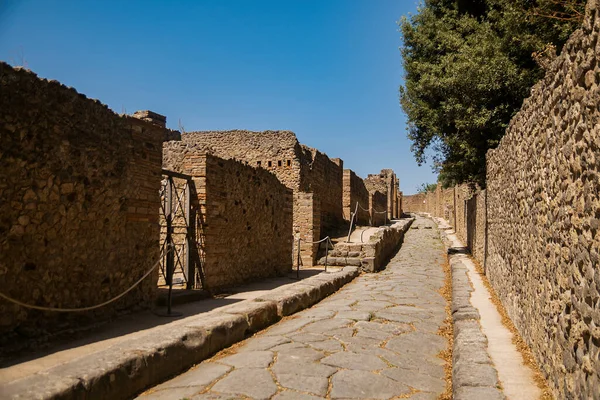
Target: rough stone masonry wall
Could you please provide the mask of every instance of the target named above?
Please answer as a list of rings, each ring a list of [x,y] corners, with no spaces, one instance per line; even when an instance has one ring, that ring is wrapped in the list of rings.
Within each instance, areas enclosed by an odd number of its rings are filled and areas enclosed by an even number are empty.
[[[325,154],[315,149],[302,145],[301,164],[301,191],[314,193],[320,202],[321,220],[321,232],[322,236],[337,234],[340,227],[345,225],[344,221],[342,204],[343,190],[343,161],[339,159],[331,159]]]
[[[455,201],[454,199],[455,224],[454,228],[457,236],[463,243],[467,243],[467,201],[473,196],[473,191],[468,184],[462,184],[455,187],[454,193]]]
[[[600,185],[600,85],[599,41],[600,17],[598,0],[588,1],[586,18],[582,28],[573,34],[543,80],[533,87],[531,96],[512,120],[505,136],[497,149],[488,153],[487,172],[488,219],[489,225],[487,275],[523,338],[531,347],[557,398],[596,398],[600,390],[600,200],[598,192]]]
[[[419,194],[402,196],[403,207],[405,212],[414,212],[412,213],[421,212],[425,212],[425,206],[424,202],[426,199],[426,195],[421,193]]]
[[[2,292],[25,303],[46,307],[71,308],[92,306],[110,299],[126,290],[157,262],[159,253],[159,236],[158,221],[161,172],[161,146],[164,130],[149,123],[131,117],[119,116],[102,104],[56,82],[40,79],[30,71],[14,68],[0,61],[0,198],[0,287]],[[156,270],[136,288],[117,302],[87,313],[62,313],[34,311],[0,300],[0,346],[17,334],[30,336],[69,328],[75,325],[109,317],[118,311],[140,305],[145,307],[154,299],[158,274]]]
[[[292,236],[292,191],[286,187],[272,174],[262,169],[252,167],[231,159],[226,160],[201,151],[197,152],[189,149],[186,142],[169,142],[165,147],[165,168],[190,175],[194,178],[203,220],[202,226],[204,261],[203,268],[206,288],[213,290],[238,284],[251,279],[281,275],[291,270]]]
[[[486,246],[486,230],[487,226],[486,203],[486,191],[484,190],[476,193],[467,201],[467,208],[466,212],[467,218],[466,225],[467,235],[467,239],[466,243],[475,259],[485,268]]]
[[[344,218],[349,221],[353,212],[358,211],[354,221],[358,225],[368,225],[370,220],[369,203],[369,193],[366,188],[363,179],[359,178],[352,170],[346,169],[343,172],[343,210]],[[359,205],[358,210],[356,207],[357,201]]]
[[[371,220],[373,226],[379,226],[385,224],[387,215],[386,214],[387,197],[386,194],[378,191],[376,191],[370,194],[370,201],[369,201],[371,213]]]
[[[294,133],[289,131],[270,131],[258,132],[238,130],[220,131],[190,132],[181,135],[181,141],[188,144],[190,151],[210,149],[211,153],[221,158],[228,159],[232,158],[247,163],[251,166],[264,168],[276,175],[283,184],[294,191],[299,190],[303,191],[300,186],[300,145]]]

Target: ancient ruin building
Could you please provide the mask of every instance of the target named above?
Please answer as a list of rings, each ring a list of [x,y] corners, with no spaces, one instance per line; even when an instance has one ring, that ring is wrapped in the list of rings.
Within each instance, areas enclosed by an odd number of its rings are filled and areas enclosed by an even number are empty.
[[[343,172],[343,208],[344,218],[350,222],[353,213],[356,213],[354,223],[357,225],[368,225],[370,222],[370,195],[365,185],[364,180],[359,177],[351,169],[345,169]]]
[[[295,134],[289,131],[272,131],[256,132],[236,130],[232,131],[202,132],[192,132],[181,135],[181,144],[166,143],[164,149],[164,157],[167,164],[172,157],[172,152],[184,145],[187,153],[201,152],[208,150],[214,155],[226,159],[235,159],[253,167],[271,172],[288,188],[293,191],[293,227],[292,232],[295,238],[301,238],[302,262],[304,266],[313,265],[317,254],[317,246],[310,243],[328,235],[333,234],[345,225],[342,203],[343,183],[343,161],[339,159],[331,159],[322,152],[299,143]]]
[[[372,219],[378,224],[384,223],[392,219],[399,218],[402,214],[399,198],[399,181],[392,169],[384,169],[378,174],[369,174],[364,181],[365,185],[371,196],[371,211]]]
[[[197,220],[199,250],[202,258],[202,284],[205,289],[216,290],[252,279],[283,275],[291,270],[292,236],[292,191],[266,170],[254,168],[239,161],[222,159],[199,147],[189,147],[186,142],[172,141],[164,144],[163,169],[189,177],[192,182],[191,202],[198,209]]]

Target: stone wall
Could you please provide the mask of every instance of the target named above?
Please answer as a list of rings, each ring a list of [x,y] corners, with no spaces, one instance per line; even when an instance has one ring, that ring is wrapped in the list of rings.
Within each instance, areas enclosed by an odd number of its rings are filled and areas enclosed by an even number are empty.
[[[397,201],[399,190],[399,182],[396,175],[392,169],[382,169],[379,174],[369,174],[365,180],[365,184],[369,192],[379,191],[380,192],[386,194],[386,202],[385,209],[387,212],[387,219],[399,218]]]
[[[343,195],[343,161],[338,158],[331,159],[325,154],[313,148],[302,145],[302,152],[300,157],[301,163],[300,175],[301,177],[301,191],[315,194],[320,203],[321,221],[321,236],[334,235],[338,234],[339,229],[346,226],[343,215],[342,199]]]
[[[314,243],[320,240],[321,236],[321,220],[320,203],[314,193],[294,192],[293,195],[294,219],[293,224],[294,236],[293,265],[298,266],[297,254],[298,244],[298,239],[300,239],[301,261],[301,266],[313,266],[317,256],[319,245]]]
[[[352,213],[356,212],[355,223],[358,225],[368,225],[370,220],[369,201],[369,193],[366,188],[363,179],[359,178],[352,170],[346,169],[343,172],[343,213],[346,220],[350,221]],[[359,205],[358,209],[356,206],[357,202]]]
[[[71,308],[91,306],[104,302],[125,291],[159,260],[159,193],[161,177],[161,143],[166,131],[151,123],[127,116],[119,116],[98,101],[90,99],[55,81],[40,79],[33,73],[0,62],[0,207],[0,285],[2,292],[25,303],[46,307]],[[62,313],[34,311],[0,300],[0,346],[20,334],[30,336],[69,328],[74,325],[111,317],[117,312],[139,306],[148,306],[154,299],[158,274],[156,269],[147,279],[121,299],[104,307],[86,313]]]
[[[487,246],[486,239],[487,235],[486,230],[487,228],[486,191],[484,190],[474,194],[467,202],[466,214],[467,218],[466,225],[467,239],[466,243],[472,254],[479,263],[485,268],[486,246]]]
[[[457,236],[463,243],[467,243],[467,201],[473,196],[473,190],[466,184],[455,186],[454,195],[455,199],[454,202],[455,206],[454,211],[455,224],[454,227]],[[439,218],[442,214],[437,214]]]
[[[272,174],[261,168],[255,168],[231,159],[225,160],[189,145],[185,142],[170,142],[165,144],[164,153],[164,168],[192,176],[195,184],[202,216],[201,230],[203,235],[202,250],[204,258],[203,268],[206,288],[213,290],[242,283],[252,279],[282,275],[290,271],[292,266],[292,191],[284,185]]]
[[[405,212],[411,212],[415,213],[420,212],[426,212],[425,206],[426,195],[422,193],[419,194],[403,196],[402,200],[403,206]]]
[[[600,186],[600,85],[599,41],[600,19],[598,1],[590,1],[584,27],[574,33],[542,81],[535,85],[519,113],[513,118],[499,148],[488,153],[487,174],[488,220],[489,225],[487,274],[517,328],[534,353],[557,398],[593,398],[600,394],[600,281],[599,276],[600,246],[600,199],[597,191]]]
[[[371,222],[372,226],[378,226],[386,224],[387,220],[386,221],[387,215],[386,209],[387,201],[387,194],[377,191],[374,192],[370,193],[369,204],[369,208],[371,211]]]
[[[240,130],[233,131],[193,132],[182,134],[180,139],[195,151],[207,151],[221,158],[239,160],[251,166],[264,169],[274,174],[281,182],[295,193],[313,193],[312,199],[315,209],[309,212],[305,205],[293,205],[293,210],[303,210],[312,216],[318,211],[318,217],[316,221],[320,226],[316,230],[312,220],[307,226],[302,224],[307,221],[302,214],[294,215],[294,233],[304,238],[312,237],[316,231],[322,236],[333,234],[341,227],[345,226],[342,207],[343,163],[341,159],[332,159],[317,150],[301,145],[292,131],[272,131],[256,132]],[[317,253],[309,252],[302,255],[306,266],[313,266]],[[305,198],[301,196],[293,196],[294,199]]]

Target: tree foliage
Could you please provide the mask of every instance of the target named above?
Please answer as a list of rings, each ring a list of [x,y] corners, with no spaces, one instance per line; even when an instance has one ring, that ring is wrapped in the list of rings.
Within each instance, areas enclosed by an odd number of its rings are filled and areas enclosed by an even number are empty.
[[[533,84],[543,76],[543,69],[561,48],[572,32],[580,25],[586,0],[425,0],[417,14],[399,21],[404,44],[401,49],[406,76],[404,86],[400,88],[400,103],[408,117],[408,136],[412,142],[412,150],[419,165],[426,161],[426,148],[434,149],[433,166],[440,174],[439,179],[445,186],[467,181],[485,185],[485,155],[488,150],[497,146],[511,118],[520,107]]]
[[[425,193],[434,192],[437,188],[437,184],[435,183],[429,184],[431,183],[422,183],[418,188],[418,189],[417,193],[422,194],[420,193]]]

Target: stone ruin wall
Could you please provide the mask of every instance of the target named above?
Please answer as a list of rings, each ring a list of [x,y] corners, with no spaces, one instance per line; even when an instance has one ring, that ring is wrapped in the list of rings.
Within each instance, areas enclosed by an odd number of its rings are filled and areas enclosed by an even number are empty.
[[[468,184],[456,185],[454,189],[455,219],[455,223],[454,227],[457,236],[463,243],[467,243],[467,202],[472,196],[474,192]],[[440,214],[435,216],[441,216]]]
[[[486,250],[487,245],[486,242],[487,216],[486,203],[487,199],[486,190],[475,193],[467,202],[467,207],[466,211],[467,219],[466,223],[467,241],[466,243],[472,254],[484,269],[485,268]]]
[[[372,226],[380,226],[386,223],[386,212],[375,212],[378,211],[385,211],[387,204],[387,195],[379,191],[375,191],[370,194],[369,205],[370,205],[369,209],[372,210],[371,218],[372,222]]]
[[[409,195],[403,196],[402,200],[403,206],[405,212],[411,212],[415,213],[420,212],[426,212],[426,205],[424,202],[426,199],[426,195],[421,193],[419,194]]]
[[[164,148],[164,168],[192,176],[195,184],[203,223],[201,229],[203,240],[204,272],[206,289],[214,290],[242,283],[252,279],[284,275],[292,269],[292,191],[282,184],[274,175],[263,169],[252,167],[231,159],[226,160],[210,154],[196,146],[183,142],[168,142]]]
[[[356,212],[355,223],[358,225],[368,225],[370,220],[370,212],[364,210],[369,210],[369,193],[363,180],[354,173],[354,171],[348,169],[344,169],[343,174],[343,211],[344,219],[350,221],[352,213]],[[358,210],[356,207],[357,201],[359,205]]]
[[[573,34],[543,80],[532,88],[531,95],[513,119],[498,149],[488,152],[487,184],[489,233],[487,275],[523,338],[531,347],[557,398],[584,398],[600,394],[600,236],[600,200],[598,192],[600,185],[600,71],[599,56],[600,4],[593,0],[588,2],[586,18],[582,28]]]
[[[35,74],[0,62],[0,198],[0,285],[2,292],[25,303],[41,306],[78,308],[99,304],[125,291],[157,262],[159,254],[159,237],[158,223],[161,171],[161,144],[165,130],[129,116],[119,116],[98,101],[90,99],[57,82],[38,78]],[[17,339],[22,335],[29,337],[55,332],[110,317],[121,311],[147,306],[154,300],[158,273],[156,269],[150,276],[123,298],[104,307],[86,313],[62,313],[34,311],[0,300],[0,346]]]
[[[289,188],[295,191],[302,190],[300,184],[300,160],[298,156],[300,146],[294,133],[289,131],[269,131],[257,132],[241,130],[234,130],[230,131],[207,131],[183,133],[180,140],[195,149],[208,150],[216,156],[225,159],[235,159],[251,166],[264,169],[276,175],[279,180]]]
[[[264,169],[275,174],[280,181],[295,193],[312,193],[311,200],[317,209],[308,213],[306,196],[293,196],[294,200],[302,198],[305,200],[302,205],[294,204],[293,233],[300,236],[303,241],[316,241],[315,234],[323,236],[330,234],[337,228],[344,225],[342,210],[342,178],[343,162],[338,159],[329,159],[327,155],[299,143],[294,133],[289,131],[271,131],[257,132],[237,130],[233,131],[197,132],[181,134],[182,141],[194,148],[206,150],[221,158],[239,160],[251,166]],[[320,229],[315,229],[312,218],[309,224],[304,216],[304,211],[313,216],[318,209]],[[316,258],[316,252],[303,253],[304,266],[312,266]],[[302,245],[304,250],[315,246]]]
[[[365,184],[369,192],[379,191],[380,192],[386,194],[386,199],[385,210],[387,210],[387,219],[389,220],[399,217],[398,210],[398,204],[397,202],[399,190],[399,182],[395,174],[392,169],[382,169],[379,174],[369,174],[365,180]]]
[[[301,145],[302,149],[301,158],[301,191],[315,194],[320,203],[321,221],[321,234],[323,237],[329,235],[337,235],[340,228],[346,227],[343,215],[342,199],[343,195],[343,161],[338,158],[331,159],[325,154],[316,149]]]

